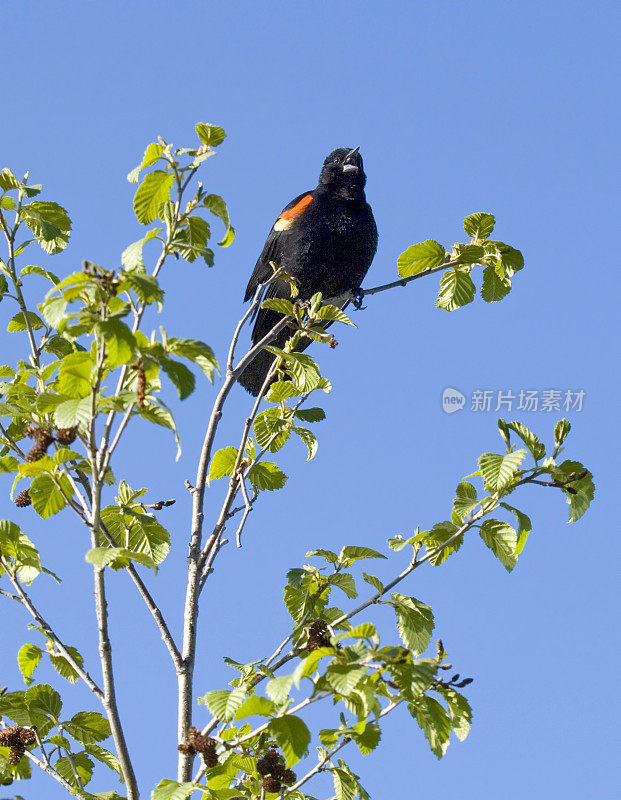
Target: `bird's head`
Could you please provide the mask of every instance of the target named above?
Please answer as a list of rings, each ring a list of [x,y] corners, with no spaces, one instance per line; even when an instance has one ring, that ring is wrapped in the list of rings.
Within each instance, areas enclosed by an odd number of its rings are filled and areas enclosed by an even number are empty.
[[[319,187],[327,191],[347,197],[354,197],[363,194],[366,178],[363,168],[363,161],[358,148],[351,148],[343,147],[335,150],[325,159],[319,179]]]

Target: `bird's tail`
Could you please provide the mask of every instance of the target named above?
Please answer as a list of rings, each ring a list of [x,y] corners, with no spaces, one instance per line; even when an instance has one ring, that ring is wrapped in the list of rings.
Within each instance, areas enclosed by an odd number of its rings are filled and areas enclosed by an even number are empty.
[[[238,379],[240,384],[249,392],[256,397],[259,393],[261,389],[274,360],[274,355],[262,349],[246,367]]]

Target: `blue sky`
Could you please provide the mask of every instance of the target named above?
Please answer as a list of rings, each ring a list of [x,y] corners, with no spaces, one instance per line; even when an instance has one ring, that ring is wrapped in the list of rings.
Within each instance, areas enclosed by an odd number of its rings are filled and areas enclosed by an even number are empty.
[[[4,2],[0,11],[3,38],[1,164],[25,171],[70,212],[75,231],[66,253],[38,261],[63,275],[85,258],[115,268],[124,246],[140,237],[125,176],[157,134],[179,145],[191,144],[196,120],[224,125],[229,138],[205,169],[206,186],[226,198],[238,236],[232,248],[216,253],[215,268],[174,262],[164,274],[169,334],[205,339],[221,357],[241,309],[242,292],[273,219],[288,200],[314,185],[323,157],[335,147],[360,145],[368,178],[367,195],[376,216],[381,241],[366,286],[396,278],[396,258],[409,244],[432,237],[448,246],[462,237],[461,219],[473,210],[494,211],[497,237],[522,249],[527,264],[502,304],[475,303],[450,314],[435,308],[436,277],[369,299],[367,310],[353,315],[359,329],[338,331],[340,347],[322,354],[322,363],[335,388],[325,401],[327,420],[318,427],[320,453],[309,466],[294,446],[282,458],[290,479],[284,492],[264,498],[253,514],[243,550],[224,549],[202,612],[197,693],[221,687],[232,678],[221,656],[250,660],[272,651],[287,623],[280,594],[286,570],[302,562],[306,549],[357,543],[381,549],[387,537],[447,519],[456,483],[473,470],[478,453],[499,448],[494,411],[443,414],[440,397],[448,385],[470,397],[475,390],[585,390],[584,409],[567,414],[573,426],[566,457],[581,458],[596,474],[597,500],[586,517],[568,528],[563,497],[540,487],[525,487],[518,504],[533,517],[534,531],[516,570],[509,576],[476,537],[440,569],[420,569],[402,590],[430,604],[455,669],[476,679],[467,691],[475,713],[472,735],[437,764],[415,723],[406,714],[389,719],[380,749],[365,759],[349,754],[372,797],[427,795],[495,798],[613,796],[618,779],[613,752],[619,711],[614,670],[620,654],[617,617],[619,540],[611,503],[616,496],[618,379],[617,251],[619,90],[618,7],[614,3],[366,2],[106,2]],[[120,698],[144,789],[174,773],[176,683],[148,614],[121,573],[111,576],[111,626],[119,661]],[[185,451],[177,465],[169,438],[136,425],[121,451],[117,475],[178,503],[162,517],[176,547],[152,585],[177,631],[182,611],[182,581],[190,505],[182,480],[191,478],[214,388],[202,383],[195,395],[175,407]],[[4,496],[0,510],[34,536],[53,570],[70,561],[63,588],[37,583],[32,592],[87,658],[96,655],[84,534],[66,514],[43,526],[32,511],[18,512]],[[13,654],[24,640],[21,610],[4,605],[1,684],[21,685]],[[249,398],[238,389],[223,422],[220,445],[233,443]],[[522,420],[548,441],[557,413],[502,413]],[[62,791],[38,776],[18,793],[56,799]],[[85,702],[81,689],[64,689],[68,711]],[[325,797],[332,790],[319,782],[308,791]],[[380,615],[386,637],[393,635],[388,615]],[[397,554],[386,577],[402,566]]]

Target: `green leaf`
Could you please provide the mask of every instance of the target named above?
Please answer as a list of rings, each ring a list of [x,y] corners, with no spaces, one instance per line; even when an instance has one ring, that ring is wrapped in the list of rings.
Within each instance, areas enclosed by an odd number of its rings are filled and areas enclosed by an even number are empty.
[[[250,695],[240,707],[235,715],[234,719],[237,720],[256,715],[271,717],[274,713],[274,703],[266,698],[259,695]]]
[[[15,202],[13,198],[9,196],[4,197],[0,198],[0,208],[7,210],[12,210],[16,208]]]
[[[293,316],[294,312],[293,308],[293,304],[290,300],[278,298],[268,298],[261,303],[261,308],[265,309],[272,310],[286,316]]]
[[[135,213],[139,223],[148,224],[156,219],[163,203],[170,199],[170,191],[174,182],[174,176],[170,173],[157,170],[146,175],[135,193],[133,204]]]
[[[209,472],[209,481],[216,480],[226,476],[231,475],[237,458],[238,451],[236,447],[228,446],[217,451],[214,455],[211,462]]]
[[[42,248],[49,254],[54,254],[63,250],[67,245],[71,230],[71,222],[65,209],[56,203],[47,201],[34,201],[29,204],[22,206],[19,212],[19,216],[31,230]]]
[[[516,548],[517,542],[517,533],[507,522],[487,518],[482,524],[480,530],[481,537],[485,543],[498,558],[509,573],[515,566],[517,562]]]
[[[205,704],[213,715],[223,722],[231,721],[246,698],[246,692],[243,688],[234,690],[217,690],[209,692],[199,699],[199,703]]]
[[[5,191],[9,191],[15,189],[19,189],[21,185],[20,183],[12,171],[8,168],[3,168],[0,172],[0,188]]]
[[[435,240],[430,239],[420,243],[412,245],[405,250],[398,258],[397,263],[399,274],[403,279],[440,265],[445,262],[445,248]]]
[[[349,773],[342,769],[336,768],[331,769],[333,777],[335,796],[334,800],[354,800],[358,791],[358,785],[355,779]]]
[[[362,755],[367,755],[373,751],[379,744],[381,737],[381,730],[378,724],[372,723],[366,723],[362,732],[355,737],[355,741],[359,748]]]
[[[290,398],[295,397],[300,395],[300,391],[296,388],[292,382],[288,381],[276,381],[271,385],[265,399],[269,402],[280,402]]]
[[[266,692],[269,698],[278,705],[282,705],[287,700],[293,684],[293,676],[280,676],[272,679],[267,683]]]
[[[391,598],[393,606],[397,615],[397,627],[404,644],[416,655],[420,654],[428,647],[434,628],[434,619],[432,609],[425,604],[413,598],[397,593],[392,593]]]
[[[452,254],[451,261],[464,265],[479,264],[485,255],[485,251],[482,246],[470,243],[464,244],[458,243],[454,245]]]
[[[484,247],[485,254],[484,263],[488,264],[494,267],[498,275],[502,278],[511,278],[515,273],[523,268],[524,264],[524,259],[522,253],[518,250],[502,242],[492,240],[485,242]]]
[[[247,475],[254,488],[258,490],[274,490],[282,488],[285,484],[287,480],[287,476],[283,473],[275,463],[269,462],[258,462],[253,465]]]
[[[281,415],[280,409],[276,407],[272,407],[260,412],[257,416],[254,423],[254,432],[258,445],[264,448],[267,448],[269,452],[275,452],[284,446],[290,435],[291,422],[290,418],[284,419]]]
[[[594,497],[594,488],[593,477],[590,471],[586,470],[582,463],[574,461],[566,461],[551,470],[552,477],[561,482],[567,482],[567,486],[573,491],[565,490],[569,511],[569,522],[575,522],[585,513]],[[579,480],[572,479],[573,477],[585,473]]]
[[[29,688],[25,694],[25,702],[30,712],[38,713],[58,721],[62,706],[62,702],[59,694],[51,686],[44,684],[38,684]]]
[[[146,403],[138,412],[140,416],[151,422],[171,430],[173,433],[177,447],[176,460],[178,460],[181,454],[181,443],[177,427],[172,413],[160,398],[156,401],[147,399]]]
[[[315,436],[310,430],[296,426],[292,426],[291,430],[298,435],[307,448],[308,454],[306,462],[310,461],[316,454],[318,450],[318,442]]]
[[[36,274],[49,280],[52,284],[56,285],[61,281],[55,274],[48,270],[36,265],[26,265],[21,271],[21,278],[29,274]]]
[[[226,232],[224,237],[218,244],[223,247],[229,246],[235,238],[235,230],[231,225],[227,206],[223,199],[218,195],[210,194],[205,197],[203,201],[205,207],[222,220],[226,227]]]
[[[472,717],[472,713],[470,705],[465,697],[450,687],[442,692],[447,702],[453,730],[458,738],[462,741],[466,739],[470,729]]]
[[[180,783],[176,781],[167,779],[163,779],[158,783],[156,788],[151,792],[151,800],[186,800],[194,791],[200,789],[197,785],[191,782],[184,783]]]
[[[144,237],[128,246],[123,252],[121,256],[121,261],[126,270],[130,271],[139,270],[144,270],[143,248],[146,243],[157,236],[161,232],[162,228],[154,228],[146,233]]]
[[[295,384],[303,393],[308,392],[320,387],[322,380],[317,365],[311,356],[303,353],[288,353],[274,346],[266,346],[264,349],[281,358],[294,379]]]
[[[439,702],[432,698],[424,695],[410,706],[411,710],[429,743],[431,749],[438,759],[442,758],[448,748],[451,726],[451,721],[446,711]]]
[[[99,745],[90,743],[85,745],[85,750],[87,753],[106,765],[115,772],[117,773],[122,781],[122,771],[118,760],[115,755]]]
[[[379,592],[384,592],[384,587],[382,583],[377,576],[372,575],[365,572],[363,572],[363,577],[364,581],[375,588]]]
[[[483,273],[483,281],[481,289],[481,295],[484,301],[492,303],[499,301],[505,297],[511,291],[511,283],[509,279],[499,276],[495,268],[491,265],[484,268]]]
[[[213,383],[214,370],[219,370],[219,364],[211,348],[203,342],[195,339],[177,338],[168,338],[166,342],[166,350],[175,355],[181,356],[190,360],[197,364],[202,370],[209,380]]]
[[[456,496],[453,502],[453,510],[460,520],[464,520],[478,505],[476,488],[473,485],[466,481],[458,483],[456,492]]]
[[[118,319],[108,319],[97,324],[96,329],[103,335],[106,345],[106,360],[108,367],[113,368],[123,364],[126,364],[133,360],[136,347],[136,341],[134,336],[129,328],[125,323]]]
[[[487,239],[493,231],[495,224],[495,219],[494,214],[482,212],[475,212],[465,218],[463,224],[465,232],[474,239],[481,240]]]
[[[33,681],[32,676],[39,663],[42,653],[41,649],[35,645],[31,644],[24,644],[18,652],[17,656],[18,666],[24,679],[25,685],[30,685]]]
[[[502,455],[490,453],[484,453],[478,458],[478,463],[486,488],[491,491],[495,492],[500,491],[510,484],[519,470],[519,467],[526,455],[526,450],[521,449],[516,451]]]
[[[476,292],[476,288],[469,274],[470,267],[456,267],[446,271],[441,278],[439,292],[435,305],[448,311],[452,311],[473,301]]]
[[[339,694],[345,696],[349,696],[354,689],[366,675],[366,668],[357,665],[341,664],[331,664],[326,673],[325,678],[332,688]]]
[[[82,711],[75,714],[70,721],[63,722],[63,726],[68,733],[75,739],[83,744],[89,744],[103,740],[107,738],[111,735],[111,729],[108,720],[99,713],[95,712]]]
[[[69,661],[61,654],[56,654],[48,653],[52,665],[56,672],[73,685],[77,682],[79,675]],[[65,648],[79,667],[83,666],[83,658],[76,648],[69,646],[65,646]]]
[[[319,407],[311,407],[313,408],[300,409],[295,412],[295,416],[302,421],[312,423],[324,420],[326,416],[324,410]]]
[[[196,382],[194,374],[182,363],[169,358],[162,358],[157,361],[177,390],[180,399],[182,400],[188,397],[194,390]]]
[[[22,312],[18,312],[10,321],[7,327],[7,332],[17,332],[27,330],[27,327],[24,316]],[[38,315],[28,310],[27,317],[33,331],[45,327],[44,323]]]
[[[193,262],[200,256],[206,256],[207,263],[211,263],[213,256],[212,252],[206,245],[207,241],[210,237],[210,231],[209,224],[201,217],[195,215],[186,218],[185,222],[185,226],[177,231],[173,240],[173,246],[186,261]]]
[[[118,288],[122,290],[129,288],[133,290],[143,304],[150,304],[154,302],[160,303],[163,299],[164,293],[155,277],[144,272],[139,269],[131,271],[124,271],[121,275],[123,282]]]
[[[532,528],[532,524],[530,519],[527,515],[516,508],[506,503],[502,502],[499,505],[515,514],[518,523],[517,540],[515,548],[515,555],[519,557],[525,545]]]
[[[49,474],[44,473],[35,477],[32,482],[29,488],[29,492],[34,510],[44,519],[46,519],[62,510],[67,503],[66,497],[71,497],[73,493],[70,482],[64,475],[58,474],[54,478]]]
[[[285,755],[287,767],[291,767],[301,759],[307,752],[308,747],[311,738],[310,733],[305,723],[298,717],[291,715],[284,716],[275,718],[270,721],[268,729],[275,739]]]
[[[358,594],[356,590],[354,578],[349,573],[336,573],[328,577],[328,581],[330,585],[336,586],[342,590],[349,598],[355,598]]]
[[[73,398],[83,398],[90,395],[91,389],[91,381],[90,383],[92,364],[89,352],[75,352],[64,357],[59,368],[57,383],[57,388],[59,392]]]
[[[66,321],[65,317],[68,301],[61,297],[46,300],[40,307],[40,308],[47,323],[58,330],[62,329]]]
[[[352,563],[357,560],[368,559],[386,559],[386,556],[371,548],[359,546],[344,546],[340,553],[340,559]],[[347,564],[348,567],[351,564]]]
[[[336,321],[356,327],[354,323],[349,318],[341,309],[334,305],[328,304],[321,306],[314,315],[316,319]]]
[[[60,758],[54,765],[55,770],[68,782],[74,786],[78,786],[74,774],[74,767],[83,786],[87,785],[90,780],[91,780],[94,766],[92,761],[85,752],[80,752],[72,756],[73,764],[67,756]]]
[[[527,447],[534,459],[539,460],[545,456],[545,446],[539,441],[538,437],[523,424],[518,421],[513,421],[508,423],[507,422],[507,427],[517,433]]]
[[[555,448],[553,456],[557,455],[560,448],[565,440],[571,429],[571,426],[568,420],[562,419],[555,424],[554,431],[554,436]]]
[[[156,143],[150,143],[147,147],[140,165],[131,171],[127,176],[127,180],[134,183],[138,182],[139,174],[141,170],[156,163],[162,155],[164,149],[163,145]]]
[[[151,568],[155,567],[154,561],[150,556],[143,553],[133,551],[127,548],[117,547],[97,547],[89,550],[85,555],[85,560],[89,563],[101,568],[108,566],[114,570],[119,570],[128,567],[133,560]]]
[[[198,122],[195,127],[197,134],[202,143],[211,147],[217,146],[223,142],[226,137],[226,133],[222,127],[206,123]]]
[[[74,399],[66,400],[58,404],[54,412],[54,423],[59,428],[70,428],[79,425],[85,430],[90,421],[91,409],[91,398],[87,396],[80,399]]]
[[[458,528],[455,524],[449,521],[444,521],[434,525],[432,529],[424,538],[424,543],[428,553],[430,553],[437,548],[442,546],[442,549],[432,555],[429,560],[432,565],[436,566],[441,564],[453,553],[460,549],[463,542],[463,533],[459,536],[450,544],[444,546],[447,541],[457,532]]]

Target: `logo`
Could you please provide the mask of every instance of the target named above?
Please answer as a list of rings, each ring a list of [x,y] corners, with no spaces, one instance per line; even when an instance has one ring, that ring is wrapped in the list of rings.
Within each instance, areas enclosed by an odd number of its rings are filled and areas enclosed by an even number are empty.
[[[455,388],[448,387],[443,390],[442,397],[442,407],[444,412],[448,414],[454,413],[462,409],[466,402],[466,398],[464,394]]]

